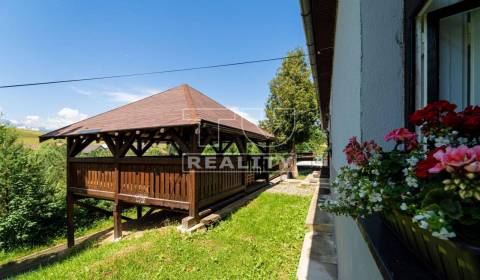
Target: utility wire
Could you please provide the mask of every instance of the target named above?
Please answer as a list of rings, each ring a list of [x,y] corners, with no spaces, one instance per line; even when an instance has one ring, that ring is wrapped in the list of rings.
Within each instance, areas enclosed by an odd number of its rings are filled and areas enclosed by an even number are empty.
[[[0,89],[20,87],[35,86],[53,84],[67,83],[84,81],[99,80],[121,78],[141,76],[154,75],[169,73],[177,72],[181,72],[206,69],[237,66],[241,65],[259,63],[281,60],[289,58],[298,57],[303,57],[308,55],[307,54],[303,55],[289,56],[273,58],[266,59],[245,61],[213,65],[194,67],[183,68],[173,69],[158,71],[138,73],[124,74],[105,76],[101,76],[84,78],[72,79],[60,80],[41,82],[37,82],[17,84],[5,85],[1,85]]]

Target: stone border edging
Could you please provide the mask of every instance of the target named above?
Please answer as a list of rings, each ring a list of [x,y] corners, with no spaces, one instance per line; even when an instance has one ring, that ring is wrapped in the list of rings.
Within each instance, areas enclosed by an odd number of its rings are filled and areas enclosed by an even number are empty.
[[[331,215],[319,209],[318,204],[325,195],[325,190],[328,189],[328,180],[321,178],[312,198],[307,216],[305,221],[305,225],[308,231],[305,235],[298,267],[297,272],[297,279],[317,279],[332,280],[337,279],[337,265],[335,244],[333,238],[333,219]]]

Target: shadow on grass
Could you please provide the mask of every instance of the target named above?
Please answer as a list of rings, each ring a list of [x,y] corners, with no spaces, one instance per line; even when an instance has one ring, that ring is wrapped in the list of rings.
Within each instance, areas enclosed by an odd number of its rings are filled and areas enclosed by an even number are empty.
[[[24,273],[32,271],[39,268],[63,262],[77,255],[86,250],[94,247],[107,238],[113,238],[113,227],[95,233],[81,238],[76,239],[76,245],[69,249],[65,244],[55,246],[39,252],[2,265],[0,265],[0,279],[12,277]],[[134,232],[160,228],[176,224],[178,224],[185,215],[181,213],[173,212],[166,210],[157,210],[151,214],[138,220],[134,220],[122,223],[122,228],[127,232]]]
[[[113,237],[112,228],[110,228],[76,240],[76,245],[72,248],[68,248],[64,245],[59,245],[15,261],[0,266],[0,278],[6,278],[10,277],[66,261],[88,249],[97,247],[101,241]],[[127,237],[136,232],[161,228],[180,224],[182,218],[186,217],[186,213],[182,213],[165,210],[157,210],[147,216],[143,217],[139,220],[134,220],[122,223],[122,228]],[[245,206],[249,204],[265,191],[276,184],[261,184],[248,190],[247,194],[243,197],[239,198],[228,204],[221,207],[220,212],[223,212],[221,220],[226,221],[230,220],[233,214]],[[216,223],[207,226],[210,227],[216,225]]]

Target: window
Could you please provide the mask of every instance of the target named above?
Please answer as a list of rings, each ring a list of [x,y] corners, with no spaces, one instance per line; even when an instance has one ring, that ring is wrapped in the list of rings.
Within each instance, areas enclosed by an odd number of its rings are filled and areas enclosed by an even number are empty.
[[[470,105],[480,105],[480,1],[455,1],[439,0],[430,1],[417,18],[417,67],[416,108],[422,107],[428,102],[440,99],[444,99],[456,104],[461,108]]]

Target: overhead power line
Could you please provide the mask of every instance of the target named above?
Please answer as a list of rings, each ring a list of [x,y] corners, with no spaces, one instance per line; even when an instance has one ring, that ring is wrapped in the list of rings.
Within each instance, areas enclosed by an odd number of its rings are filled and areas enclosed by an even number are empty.
[[[304,55],[290,56],[271,58],[265,59],[244,61],[222,64],[203,66],[182,68],[172,69],[157,71],[138,73],[123,74],[103,76],[92,77],[73,79],[58,80],[41,82],[34,82],[18,84],[5,85],[1,85],[0,89],[20,87],[35,86],[53,84],[67,83],[85,81],[100,80],[131,77],[153,75],[165,74],[166,73],[181,72],[199,70],[216,68],[237,66],[241,65],[259,63],[267,62],[285,59],[290,58],[303,56],[307,56],[307,54]]]

